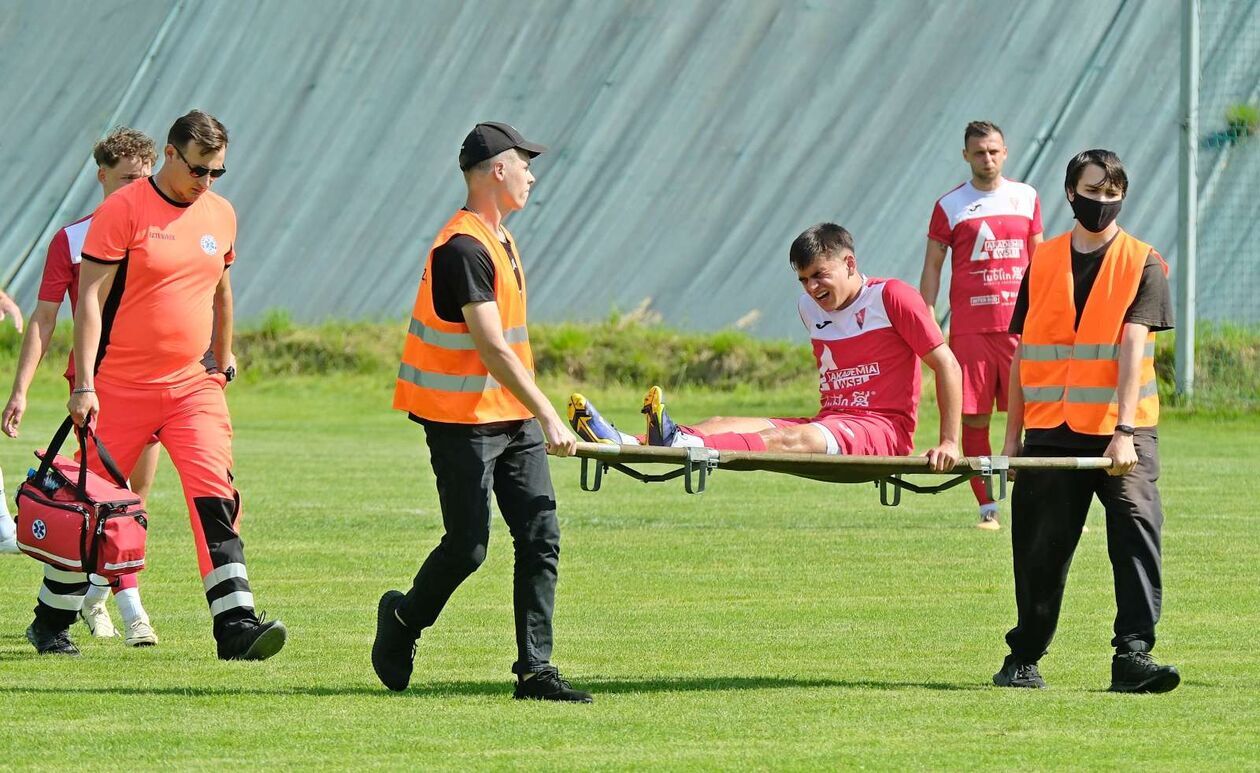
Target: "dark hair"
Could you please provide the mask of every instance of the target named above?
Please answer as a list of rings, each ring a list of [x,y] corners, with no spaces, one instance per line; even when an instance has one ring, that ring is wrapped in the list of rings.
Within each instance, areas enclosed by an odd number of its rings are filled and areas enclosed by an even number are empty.
[[[122,126],[117,126],[105,137],[96,143],[93,149],[93,155],[98,167],[114,168],[124,157],[135,157],[151,164],[156,161],[156,153],[153,140],[140,131]]]
[[[1119,157],[1112,151],[1104,149],[1091,149],[1078,154],[1068,162],[1065,179],[1065,187],[1068,192],[1074,192],[1086,166],[1093,164],[1103,169],[1103,187],[1118,190],[1122,197],[1126,195],[1128,183],[1127,174]]]
[[[793,242],[790,248],[789,262],[795,270],[800,271],[809,267],[818,259],[829,256],[838,257],[843,250],[854,251],[853,236],[844,228],[833,223],[820,223],[809,228],[798,236]]]
[[[203,153],[217,151],[228,145],[228,133],[225,127],[214,117],[199,110],[194,109],[175,121],[168,132],[167,143],[186,150],[189,142],[195,142]]]
[[[1004,134],[1000,128],[995,123],[988,121],[973,121],[967,124],[964,134],[964,147],[971,138],[982,138],[995,133],[1004,139]]]

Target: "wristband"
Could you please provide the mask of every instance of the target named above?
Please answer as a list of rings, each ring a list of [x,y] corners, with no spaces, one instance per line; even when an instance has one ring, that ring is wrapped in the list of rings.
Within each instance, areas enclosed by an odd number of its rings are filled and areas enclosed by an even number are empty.
[[[1115,427],[1115,432],[1124,435],[1131,437],[1135,435],[1135,429],[1132,425],[1118,424]]]
[[[97,391],[93,388],[89,387],[80,387],[72,390],[72,394],[79,394],[94,393]]]

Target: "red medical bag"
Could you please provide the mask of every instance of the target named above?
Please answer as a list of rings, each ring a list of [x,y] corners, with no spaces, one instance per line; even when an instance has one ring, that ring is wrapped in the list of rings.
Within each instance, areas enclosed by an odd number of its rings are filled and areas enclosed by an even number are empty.
[[[54,436],[47,450],[35,453],[41,463],[20,486],[16,494],[18,544],[21,551],[38,560],[65,571],[97,574],[112,579],[144,569],[147,520],[139,498],[128,488],[128,483],[89,425],[77,429],[68,417]],[[101,478],[78,461],[60,456],[58,452],[73,428],[78,437],[81,460],[87,460],[87,439],[91,439],[110,479]]]

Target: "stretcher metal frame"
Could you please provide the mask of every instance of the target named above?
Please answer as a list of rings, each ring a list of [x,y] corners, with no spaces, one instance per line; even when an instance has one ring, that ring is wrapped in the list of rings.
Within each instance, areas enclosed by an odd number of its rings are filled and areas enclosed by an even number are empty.
[[[951,471],[931,471],[926,456],[843,456],[719,450],[704,448],[671,448],[648,446],[628,446],[579,442],[575,455],[581,459],[580,485],[583,491],[594,492],[601,490],[605,471],[615,470],[643,483],[658,483],[682,477],[686,493],[699,494],[706,490],[710,474],[719,469],[738,471],[767,471],[835,483],[872,483],[879,490],[881,505],[892,507],[899,506],[903,490],[921,494],[936,494],[982,476],[991,499],[1000,500],[1006,498],[1010,471],[1024,469],[1104,470],[1111,465],[1111,460],[1103,457],[1009,457],[1000,455],[962,458]],[[948,480],[933,484],[918,484],[905,479],[904,475],[948,476]],[[676,468],[664,473],[646,473],[630,465],[669,465]]]

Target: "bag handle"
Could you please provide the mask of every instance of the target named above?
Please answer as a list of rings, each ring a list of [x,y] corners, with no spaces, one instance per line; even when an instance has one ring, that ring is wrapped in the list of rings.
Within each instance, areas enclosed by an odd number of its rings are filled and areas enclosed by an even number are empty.
[[[68,416],[53,436],[37,471],[37,480],[43,480],[73,427],[78,438],[80,454],[80,468],[76,486],[83,500],[88,500],[86,485],[88,466],[87,439],[91,438],[104,468],[116,484],[124,489],[129,488],[127,481],[97,435],[92,429],[90,420],[81,427],[75,427],[72,417]]]

